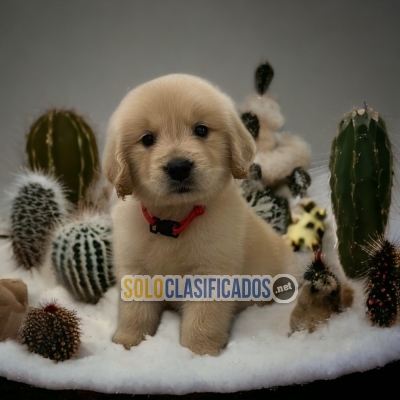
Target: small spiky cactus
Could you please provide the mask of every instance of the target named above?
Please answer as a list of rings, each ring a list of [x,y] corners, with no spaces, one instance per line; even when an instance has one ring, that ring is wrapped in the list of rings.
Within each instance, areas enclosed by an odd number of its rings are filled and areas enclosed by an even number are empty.
[[[290,221],[290,213],[288,201],[284,198],[276,195],[270,188],[264,187],[261,181],[261,167],[257,164],[253,164],[250,169],[250,178],[248,179],[239,181],[242,195],[256,214],[272,225],[275,231],[282,235],[286,233],[288,225]]]
[[[34,171],[40,170],[53,175],[61,180],[68,190],[68,198],[72,203],[77,203],[84,197],[86,189],[98,175],[99,169],[99,157],[96,139],[92,130],[82,117],[71,111],[53,109],[38,118],[31,127],[27,137],[26,149],[30,169]]]
[[[340,301],[340,285],[338,280],[325,263],[320,252],[314,253],[314,259],[309,265],[307,270],[304,275],[305,281],[297,300],[297,303],[291,314],[290,321],[291,334],[296,331],[307,330],[311,333],[315,331],[322,324],[327,322],[332,314],[341,312]]]
[[[74,296],[77,300],[95,304],[101,297],[116,281],[112,261],[112,225],[110,217],[105,215],[94,215],[71,222],[59,228],[54,237],[52,247],[52,262],[58,277],[61,282]]]
[[[57,224],[66,218],[69,210],[69,205],[62,187],[55,179],[41,174],[28,172],[19,176],[10,191],[9,195],[10,211],[9,209],[12,246],[14,257],[18,264],[28,269],[34,267],[38,267],[42,264],[51,240],[51,235]]]
[[[386,327],[391,326],[395,321],[400,303],[399,292],[400,287],[399,270],[400,256],[399,249],[392,243],[382,236],[378,236],[375,240],[370,240],[367,245],[363,246],[363,249],[367,255],[368,276],[367,281],[367,297],[366,304],[368,316],[373,324]]]
[[[27,345],[30,352],[35,353],[52,360],[63,361],[70,359],[79,349],[81,332],[80,328],[81,320],[77,316],[75,311],[70,311],[63,307],[61,307],[54,301],[42,305],[38,308],[34,308],[29,311],[20,331],[23,343]]]
[[[303,278],[311,283],[311,292],[318,292],[320,291],[330,295],[339,295],[340,291],[340,284],[338,279],[329,269],[329,268],[325,262],[321,252],[317,250],[314,254],[314,260],[309,264]],[[339,312],[339,297],[335,300],[337,300],[337,309]]]
[[[391,200],[393,165],[393,159],[390,142],[384,121],[378,113],[366,107],[363,110],[352,110],[344,116],[339,125],[339,131],[332,144],[329,166],[331,174],[330,182],[332,206],[337,225],[338,251],[342,266],[347,276],[353,278],[360,276],[365,271],[367,255],[361,248],[369,237],[384,234],[388,218]]]

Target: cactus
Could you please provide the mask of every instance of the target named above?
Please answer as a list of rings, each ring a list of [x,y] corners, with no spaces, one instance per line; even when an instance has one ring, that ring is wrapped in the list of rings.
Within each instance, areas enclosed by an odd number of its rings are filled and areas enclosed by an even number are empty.
[[[326,323],[333,314],[341,313],[343,304],[341,293],[342,289],[339,280],[329,269],[320,252],[314,253],[314,259],[309,265],[304,275],[305,283],[298,297],[297,303],[291,314],[290,320],[291,334],[296,331],[307,330],[311,333],[318,329],[320,325]]]
[[[286,233],[290,218],[289,204],[286,198],[278,196],[268,187],[264,187],[261,180],[262,178],[261,167],[257,164],[253,164],[250,168],[250,178],[238,182],[241,193],[255,213],[265,220],[267,223],[271,224],[275,231],[282,235]]]
[[[30,169],[34,171],[39,170],[52,174],[61,180],[68,190],[68,199],[75,204],[84,197],[86,189],[97,176],[99,169],[99,158],[97,144],[94,134],[83,118],[73,112],[54,109],[43,115],[33,123],[28,134],[26,148]]]
[[[242,121],[247,129],[256,141],[259,135],[260,125],[258,117],[253,113],[251,112],[244,112],[246,113],[242,113],[241,117]]]
[[[364,109],[351,111],[344,116],[339,125],[339,131],[332,144],[329,167],[331,173],[330,182],[333,211],[336,219],[339,257],[343,268],[348,277],[354,278],[365,272],[366,267],[367,255],[361,248],[369,237],[384,234],[387,223],[391,199],[392,177],[392,166],[393,162],[391,146],[383,119],[378,113],[366,107]]]
[[[42,305],[38,308],[32,308],[29,312],[20,330],[22,342],[27,345],[30,352],[35,353],[52,360],[60,361],[64,361],[72,357],[78,351],[81,341],[81,328],[80,330],[81,320],[77,316],[75,311],[70,311],[54,302],[49,303]]]
[[[43,262],[48,248],[51,242],[51,235],[57,224],[63,220],[67,215],[69,210],[69,205],[62,187],[58,182],[51,177],[36,173],[29,172],[20,176],[17,180],[15,185],[10,191],[10,218],[12,246],[14,257],[18,264],[28,269],[34,267],[40,266]]]
[[[294,251],[312,250],[315,251],[322,248],[322,239],[326,229],[324,222],[326,215],[326,210],[320,207],[313,201],[305,201],[307,202],[300,203],[291,209],[292,213],[292,223],[288,226],[286,235],[284,237],[290,246],[291,245]]]
[[[267,62],[260,64],[257,68],[255,74],[255,87],[258,94],[261,95],[265,94],[265,93],[269,87],[272,80],[274,76],[274,71],[271,65]]]
[[[79,220],[73,221],[59,228],[53,239],[52,262],[57,274],[58,278],[61,282],[74,296],[77,300],[95,304],[108,289],[116,283],[112,262],[111,248],[112,244],[111,230],[111,220],[109,216],[103,215],[93,215]]]
[[[326,263],[324,257],[320,251],[316,251],[314,254],[314,258],[307,268],[304,274],[304,279],[310,282],[312,286],[312,292],[316,292],[318,291],[325,292],[330,294],[334,293],[338,294],[340,291],[340,284],[338,279],[334,273],[330,271],[330,269]]]
[[[257,67],[254,76],[255,92],[246,97],[240,107],[240,114],[243,123],[255,140],[257,149],[255,160],[260,166],[262,171],[262,183],[274,190],[280,190],[282,186],[289,184],[294,196],[300,195],[302,197],[306,192],[309,185],[309,177],[306,172],[309,167],[311,159],[311,148],[300,136],[283,132],[284,118],[281,112],[281,108],[278,102],[269,92],[269,88],[274,76],[274,70],[268,62],[264,62]],[[288,192],[284,195],[289,199],[290,195]]]
[[[367,314],[373,325],[378,325],[382,327],[390,327],[395,322],[397,315],[400,302],[399,296],[400,292],[399,268],[400,256],[399,250],[395,244],[389,241],[383,236],[379,236],[367,242],[363,249],[368,256],[367,266],[368,264],[367,285],[367,301],[366,299]]]
[[[298,196],[302,197],[306,197],[308,188],[311,184],[311,177],[307,171],[300,167],[296,167],[292,172],[287,178],[289,188],[294,198]]]

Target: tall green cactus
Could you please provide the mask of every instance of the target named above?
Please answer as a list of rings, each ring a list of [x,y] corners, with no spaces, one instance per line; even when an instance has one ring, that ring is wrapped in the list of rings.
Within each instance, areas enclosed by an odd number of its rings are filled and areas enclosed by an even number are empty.
[[[387,224],[391,200],[392,176],[392,169],[393,159],[390,142],[384,121],[378,113],[365,107],[365,109],[353,110],[346,114],[340,122],[338,133],[332,144],[329,166],[331,174],[330,182],[332,206],[337,225],[338,250],[341,263],[347,276],[353,278],[360,276],[366,269],[367,254],[360,248],[372,237],[384,234]]]
[[[30,170],[40,170],[53,175],[59,179],[65,186],[69,200],[76,203],[83,199],[87,188],[96,176],[99,170],[99,155],[95,135],[84,119],[71,111],[58,110],[54,109],[43,115],[32,125],[27,137],[26,151],[28,156]]]

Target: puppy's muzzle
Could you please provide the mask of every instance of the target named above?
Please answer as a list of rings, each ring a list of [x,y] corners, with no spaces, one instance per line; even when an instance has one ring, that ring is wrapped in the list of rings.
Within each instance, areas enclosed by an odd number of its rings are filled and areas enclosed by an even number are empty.
[[[178,158],[172,160],[166,165],[165,170],[168,175],[172,180],[182,182],[190,176],[193,167],[193,163],[186,159]]]

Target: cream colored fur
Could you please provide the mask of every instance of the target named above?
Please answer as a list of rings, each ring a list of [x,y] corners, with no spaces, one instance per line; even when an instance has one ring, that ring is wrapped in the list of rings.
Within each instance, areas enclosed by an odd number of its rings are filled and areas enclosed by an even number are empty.
[[[311,149],[307,142],[299,136],[279,131],[282,127],[284,123],[284,118],[280,111],[280,107],[276,100],[271,96],[266,94],[262,96],[254,94],[247,97],[241,106],[241,112],[251,112],[257,115],[260,125],[259,135],[256,141],[257,151],[254,162],[260,165],[262,172],[262,180],[265,186],[276,187],[290,175],[295,168],[300,167],[306,169],[309,167],[311,158]]]
[[[189,75],[170,75],[149,82],[135,89],[124,98],[111,118],[103,163],[106,176],[116,189],[121,199],[113,212],[114,234],[114,252],[118,278],[127,275],[172,275],[222,274],[273,275],[287,272],[300,279],[302,272],[295,259],[291,249],[271,227],[253,213],[240,194],[234,178],[245,178],[256,149],[254,141],[237,116],[232,101],[225,95],[205,81]],[[162,311],[167,307],[171,307],[181,312],[182,317],[180,343],[198,354],[218,355],[227,342],[234,312],[252,303],[234,302],[125,302],[120,300],[118,328],[113,338],[113,342],[123,344],[127,349],[140,343],[147,334],[155,335]],[[141,212],[141,203],[146,206],[150,214],[160,218],[181,221],[187,217],[195,205],[205,205],[206,212],[192,221],[186,230],[177,239],[149,233],[149,225]],[[175,157],[186,157],[194,163],[193,175],[195,184],[189,193],[171,193],[170,183],[164,170],[166,163]],[[193,128],[200,123],[208,126],[210,133],[205,139],[193,135]],[[153,132],[157,142],[147,149],[140,140],[145,132]]]

